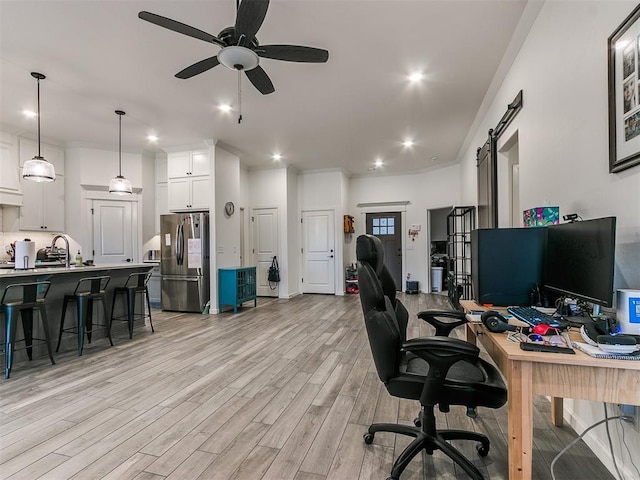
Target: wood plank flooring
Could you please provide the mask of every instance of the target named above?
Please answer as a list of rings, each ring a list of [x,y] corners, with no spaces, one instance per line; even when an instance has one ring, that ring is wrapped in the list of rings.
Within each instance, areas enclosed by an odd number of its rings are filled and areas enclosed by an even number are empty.
[[[375,373],[366,337],[358,296],[301,295],[290,300],[260,299],[257,308],[245,307],[236,314],[203,315],[153,311],[155,334],[147,326],[135,330],[131,341],[123,325],[114,327],[114,348],[105,339],[95,340],[80,358],[72,347],[56,355],[55,367],[43,359],[15,364],[11,379],[0,384],[0,479],[219,480],[301,480],[386,479],[393,461],[411,439],[386,433],[377,435],[373,445],[365,445],[362,439],[368,425],[375,421],[411,423],[419,409],[418,403],[389,396]],[[506,407],[497,410],[481,409],[477,420],[468,419],[462,407],[452,407],[451,413],[438,415],[438,426],[481,431],[491,437],[491,452],[487,458],[479,458],[471,441],[455,443],[491,480],[507,478]],[[534,479],[550,479],[549,464],[556,453],[576,436],[571,427],[555,428],[549,421],[549,401],[535,400]],[[556,478],[605,479],[613,478],[581,441],[557,463]],[[469,477],[439,452],[414,459],[401,479],[464,479]],[[446,296],[421,294],[401,296],[412,314],[428,308],[448,308]],[[431,335],[430,327],[412,317],[408,336]]]

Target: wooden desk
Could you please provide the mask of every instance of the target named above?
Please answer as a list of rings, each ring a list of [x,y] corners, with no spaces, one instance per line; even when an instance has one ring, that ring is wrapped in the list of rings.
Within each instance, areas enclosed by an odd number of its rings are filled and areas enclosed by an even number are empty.
[[[552,421],[557,425],[562,425],[562,398],[569,398],[614,403],[640,405],[640,361],[630,361],[607,359],[596,359],[578,351],[573,355],[522,351],[517,343],[508,341],[505,333],[499,334],[491,333],[482,325],[468,323],[466,327],[467,340],[472,343],[480,342],[505,376],[508,390],[508,432],[509,476],[511,480],[528,480],[532,478],[533,410],[533,395],[552,396]],[[483,309],[471,301],[460,301],[466,311]],[[572,333],[574,339],[579,340],[579,334]]]

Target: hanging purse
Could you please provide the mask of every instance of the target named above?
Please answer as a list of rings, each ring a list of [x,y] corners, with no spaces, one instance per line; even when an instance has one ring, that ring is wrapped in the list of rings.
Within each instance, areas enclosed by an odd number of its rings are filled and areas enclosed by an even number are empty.
[[[274,256],[272,262],[271,266],[269,267],[268,274],[268,279],[269,285],[272,290],[275,290],[276,286],[270,284],[276,284],[280,282],[279,265],[276,256]]]

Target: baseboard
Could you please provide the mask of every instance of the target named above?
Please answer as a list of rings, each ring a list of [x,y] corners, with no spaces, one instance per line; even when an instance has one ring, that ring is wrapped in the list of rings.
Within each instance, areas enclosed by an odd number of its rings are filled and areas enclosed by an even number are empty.
[[[617,479],[617,475],[605,432],[605,426],[601,425],[592,430],[582,439],[585,443],[600,460],[613,476]],[[579,435],[591,425],[586,425],[583,419],[576,415],[573,409],[567,406],[565,401],[563,416],[565,422],[569,424]],[[614,447],[614,453],[616,453],[616,462],[619,470],[624,478],[634,478],[636,472],[626,465],[622,463]],[[609,426],[613,440],[617,430],[612,421]],[[609,412],[610,417],[617,416],[610,407]],[[593,423],[599,420],[595,420]]]

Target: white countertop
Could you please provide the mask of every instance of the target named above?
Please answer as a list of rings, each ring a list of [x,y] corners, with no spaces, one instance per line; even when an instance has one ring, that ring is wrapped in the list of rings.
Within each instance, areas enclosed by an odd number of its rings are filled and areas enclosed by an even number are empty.
[[[29,269],[0,269],[0,278],[7,278],[27,276],[32,276],[58,274],[62,274],[82,272],[92,272],[108,270],[139,268],[152,268],[154,264],[146,263],[119,263],[117,264],[109,264],[89,266],[77,266],[73,265],[68,268],[64,267],[48,267]]]

